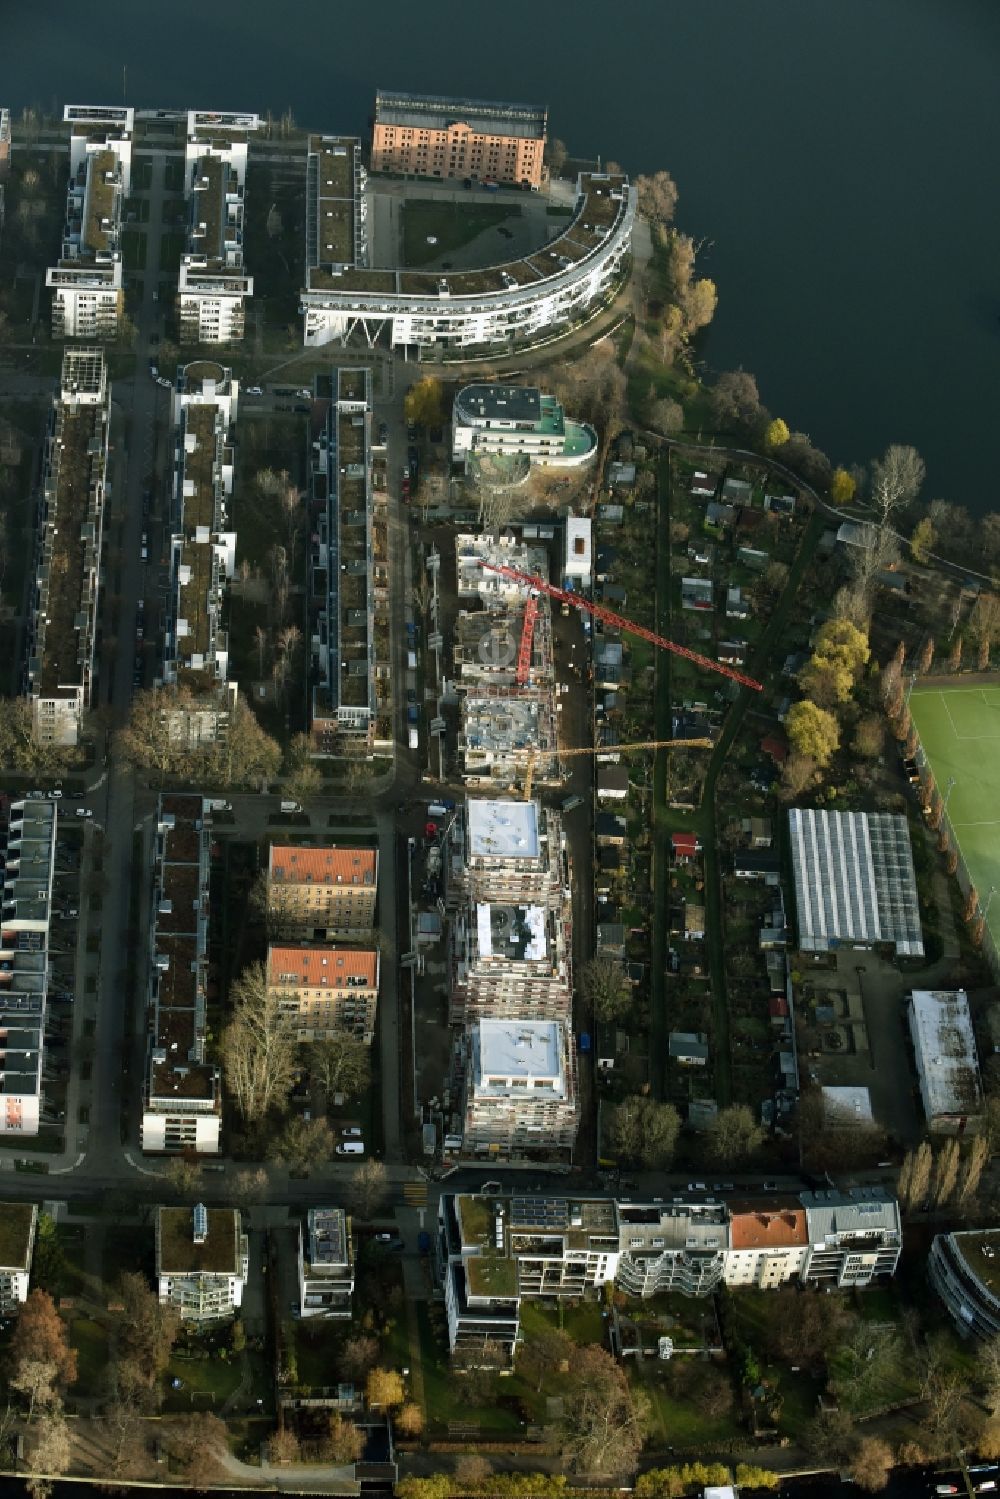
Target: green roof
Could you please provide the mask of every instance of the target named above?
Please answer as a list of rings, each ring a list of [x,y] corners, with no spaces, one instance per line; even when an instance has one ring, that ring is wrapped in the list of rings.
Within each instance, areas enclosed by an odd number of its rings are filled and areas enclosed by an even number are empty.
[[[240,1269],[240,1225],[238,1212],[234,1209],[207,1209],[208,1232],[204,1243],[195,1244],[193,1238],[193,1209],[184,1207],[161,1207],[158,1211],[157,1254],[157,1270],[159,1274],[191,1274],[195,1273],[238,1274]]]
[[[26,1204],[5,1202],[0,1205],[0,1269],[27,1269],[33,1221],[36,1210],[34,1204]]]
[[[518,1276],[516,1263],[505,1255],[489,1254],[470,1257],[464,1261],[469,1292],[473,1295],[512,1298],[518,1294]]]

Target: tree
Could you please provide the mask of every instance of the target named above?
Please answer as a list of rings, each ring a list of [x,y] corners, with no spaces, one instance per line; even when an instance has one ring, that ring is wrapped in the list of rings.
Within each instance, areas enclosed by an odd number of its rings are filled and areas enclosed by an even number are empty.
[[[641,1426],[625,1372],[606,1351],[594,1345],[585,1345],[577,1350],[573,1365],[573,1382],[564,1398],[563,1416],[559,1424],[560,1447],[563,1459],[571,1472],[593,1474],[628,1474],[634,1471],[642,1441]]]
[[[387,1195],[388,1185],[385,1167],[382,1162],[366,1158],[352,1175],[347,1191],[348,1199],[352,1211],[359,1217],[365,1219],[372,1217],[383,1204]]]
[[[394,1488],[395,1499],[450,1499],[454,1492],[451,1476],[443,1472],[439,1472],[431,1476],[422,1478],[409,1476],[399,1479]]]
[[[406,393],[404,400],[404,412],[408,422],[427,427],[436,427],[442,425],[444,420],[444,404],[442,381],[433,376],[426,375],[414,383]]]
[[[962,917],[963,921],[968,924],[974,919],[978,912],[980,903],[977,889],[975,885],[970,885],[967,894]]]
[[[518,1373],[529,1380],[536,1381],[536,1392],[540,1392],[546,1376],[569,1367],[574,1353],[575,1345],[570,1337],[561,1329],[545,1324],[518,1346],[516,1356]]]
[[[363,1334],[357,1334],[347,1339],[340,1355],[339,1366],[342,1371],[353,1383],[360,1384],[365,1379],[368,1373],[377,1363],[379,1351],[378,1341],[373,1337]]]
[[[128,723],[118,734],[117,747],[120,757],[133,768],[160,775],[176,774],[195,784],[202,781],[223,785],[246,784],[262,777],[270,779],[276,775],[281,757],[277,743],[262,730],[252,710],[239,698],[230,712],[225,736],[212,742],[201,743],[200,717],[214,707],[223,712],[223,700],[195,695],[187,686],[168,686],[141,691],[134,698]]]
[[[949,1138],[935,1155],[931,1186],[931,1196],[935,1209],[941,1209],[949,1203],[957,1188],[960,1156],[958,1140]]]
[[[824,1409],[806,1425],[801,1435],[801,1442],[809,1454],[819,1459],[845,1462],[851,1454],[854,1443],[854,1424],[850,1413],[842,1409]]]
[[[77,1376],[77,1353],[70,1345],[67,1328],[59,1315],[52,1297],[44,1290],[34,1289],[29,1294],[20,1311],[10,1345],[8,1368],[15,1379],[26,1364],[41,1362],[52,1366],[55,1371],[52,1385],[58,1390],[74,1383]]]
[[[798,676],[799,684],[811,699],[822,706],[849,700],[859,673],[871,656],[867,633],[847,619],[833,619],[826,622],[817,633],[813,653],[808,664]]]
[[[783,800],[792,801],[802,794],[816,779],[818,768],[817,762],[811,757],[793,751],[787,758],[782,769],[780,794]]]
[[[935,534],[931,521],[924,516],[916,525],[910,539],[910,550],[913,560],[923,566],[928,562],[930,554],[935,542]]]
[[[353,1421],[344,1418],[338,1413],[334,1412],[329,1416],[327,1433],[321,1445],[322,1460],[339,1465],[347,1465],[358,1461],[364,1448],[364,1438],[362,1433]]]
[[[766,427],[763,438],[764,447],[768,451],[772,451],[787,444],[791,434],[786,422],[780,418],[774,418]]]
[[[893,1452],[888,1443],[878,1436],[865,1436],[861,1440],[852,1460],[850,1471],[853,1481],[868,1492],[878,1492],[886,1487],[890,1470],[893,1465]]]
[[[992,1414],[996,1415],[1000,1410],[1000,1337],[994,1337],[978,1344],[976,1365],[982,1392]]]
[[[43,1409],[60,1405],[60,1398],[56,1389],[59,1371],[57,1364],[50,1359],[21,1356],[13,1367],[8,1377],[10,1388],[25,1397],[28,1402],[28,1423],[32,1420],[36,1405]]]
[[[933,1158],[933,1153],[930,1144],[924,1141],[914,1150],[908,1151],[902,1163],[898,1185],[898,1194],[904,1211],[918,1211],[924,1206],[929,1192]]]
[[[833,715],[806,698],[792,705],[786,716],[785,730],[793,750],[798,754],[813,760],[818,768],[824,768],[838,748],[840,743],[839,728]]]
[[[735,1104],[720,1109],[711,1123],[706,1136],[707,1152],[710,1159],[720,1165],[735,1165],[742,1162],[757,1149],[764,1137],[765,1132],[750,1107],[744,1104]]]
[[[405,1393],[401,1375],[396,1370],[388,1370],[382,1367],[376,1367],[369,1371],[366,1382],[366,1402],[369,1407],[385,1407],[390,1408],[403,1405]]]
[[[119,1397],[131,1399],[148,1412],[160,1404],[160,1389],[179,1330],[179,1318],[174,1308],[161,1305],[155,1292],[151,1290],[143,1273],[125,1272],[120,1277],[118,1298],[122,1308],[116,1329],[115,1387]]]
[[[955,673],[961,669],[963,650],[963,644],[961,636],[956,635],[952,644],[947,661],[947,670],[951,673]]]
[[[472,1489],[486,1482],[492,1474],[493,1470],[490,1460],[477,1454],[466,1454],[457,1459],[454,1470],[454,1482],[459,1491]]]
[[[670,174],[664,170],[660,170],[650,175],[639,175],[636,179],[639,212],[645,217],[665,227],[670,225],[673,219],[678,199],[678,190]]]
[[[171,1161],[164,1174],[176,1195],[191,1202],[196,1199],[203,1180],[203,1170],[201,1162],[196,1156],[191,1157],[181,1156]]]
[[[291,1428],[282,1426],[268,1438],[267,1446],[268,1460],[273,1465],[285,1465],[298,1462],[300,1458],[300,1444],[297,1436]]]
[[[690,336],[708,326],[712,319],[717,306],[718,296],[715,283],[710,278],[700,278],[692,283],[681,304],[686,335]]]
[[[27,698],[19,697],[14,699],[0,699],[0,765],[9,770],[43,775],[60,773],[71,767],[82,763],[83,747],[68,748],[36,741],[33,733],[31,704]]]
[[[978,1190],[983,1170],[988,1162],[990,1154],[989,1142],[983,1135],[973,1137],[968,1151],[962,1158],[960,1177],[957,1190],[958,1203],[964,1207],[970,1204]]]
[[[830,498],[832,503],[839,506],[850,503],[853,499],[856,489],[856,483],[854,479],[845,469],[839,467],[832,472],[830,487]]]
[[[351,1034],[345,1032],[308,1045],[308,1065],[313,1077],[320,1081],[326,1094],[342,1093],[348,1097],[357,1097],[364,1093],[370,1084],[371,1075],[370,1048]]]
[[[161,1425],[160,1439],[169,1456],[178,1464],[182,1476],[189,1484],[203,1486],[220,1477],[224,1470],[223,1458],[229,1453],[227,1427],[220,1418],[210,1413],[197,1413]]]
[[[713,416],[721,428],[731,423],[740,428],[749,429],[760,418],[761,404],[755,377],[746,371],[739,370],[722,373],[710,393],[710,403]]]
[[[763,1489],[775,1489],[780,1486],[781,1480],[779,1474],[771,1470],[751,1464],[737,1464],[735,1472],[735,1481],[738,1488]]]
[[[272,1148],[272,1158],[282,1163],[295,1175],[307,1176],[311,1166],[328,1161],[333,1156],[335,1143],[332,1129],[326,1119],[319,1118],[307,1120],[298,1114],[288,1119]]]
[[[30,1462],[32,1472],[49,1476],[59,1476],[68,1470],[71,1460],[71,1444],[68,1425],[61,1411],[48,1413],[39,1421]]]
[[[208,747],[205,757],[205,777],[210,781],[227,786],[252,784],[261,780],[272,780],[277,775],[281,762],[281,752],[277,742],[262,729],[256,716],[242,698],[238,698],[231,712],[228,729],[224,737]]]
[[[684,413],[683,406],[675,400],[664,398],[654,402],[650,409],[649,416],[649,424],[654,430],[670,434],[676,433],[682,429],[684,422]]]
[[[627,1011],[631,1002],[631,990],[624,969],[620,963],[606,957],[599,956],[590,960],[580,971],[580,986],[586,1002],[593,1007],[597,1020],[606,1021],[617,1019]]]
[[[545,159],[550,168],[551,173],[555,176],[559,175],[568,158],[568,150],[565,143],[559,138],[551,137],[546,141],[545,152]]]
[[[884,527],[895,511],[904,508],[916,498],[925,477],[925,466],[916,449],[911,446],[894,444],[888,448],[882,458],[872,463],[872,502]]]
[[[424,1423],[424,1414],[420,1405],[412,1401],[404,1404],[398,1412],[395,1418],[395,1427],[407,1437],[417,1437],[423,1431]]]
[[[666,1168],[671,1161],[680,1129],[680,1117],[673,1105],[644,1097],[633,1097],[627,1099],[616,1108],[612,1117],[610,1131],[613,1144],[625,1158],[639,1162],[648,1169]]]
[[[284,1106],[294,1067],[295,1045],[290,1028],[282,1016],[277,993],[269,988],[265,968],[260,962],[247,967],[232,987],[233,1019],[222,1035],[222,1059],[228,1087],[246,1123],[260,1123],[272,1109]]]

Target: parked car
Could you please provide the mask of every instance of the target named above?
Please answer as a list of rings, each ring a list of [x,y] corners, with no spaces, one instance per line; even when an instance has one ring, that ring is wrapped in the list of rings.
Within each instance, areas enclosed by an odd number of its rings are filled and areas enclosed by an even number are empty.
[[[308,388],[303,388],[297,391],[297,394],[304,399],[308,400],[312,400],[313,396],[312,390]]]
[[[378,444],[385,445],[388,438],[388,427],[386,421],[381,421],[378,426]]]
[[[336,1154],[342,1156],[363,1156],[365,1148],[361,1141],[352,1140],[337,1144]]]
[[[407,443],[415,443],[417,439],[417,429],[415,424],[409,421],[406,428]]]
[[[247,387],[245,394],[252,396],[262,396],[264,393],[262,387],[254,385],[256,386]]]
[[[343,1138],[358,1139],[362,1138],[363,1134],[361,1127],[357,1126],[347,1126],[340,1131]]]
[[[93,817],[92,809],[80,807],[75,809],[75,817],[83,819],[92,819]]]

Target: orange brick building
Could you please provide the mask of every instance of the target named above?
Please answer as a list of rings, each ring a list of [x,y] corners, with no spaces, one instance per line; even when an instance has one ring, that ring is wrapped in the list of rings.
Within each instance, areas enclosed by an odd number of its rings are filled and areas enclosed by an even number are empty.
[[[268,948],[267,979],[269,989],[278,995],[280,1010],[300,1041],[321,1040],[346,1031],[370,1046],[374,1034],[379,982],[379,955],[376,951],[339,948],[331,946],[272,946]]]
[[[374,927],[377,891],[378,855],[375,849],[355,848],[288,846],[275,844],[270,849],[267,879],[268,926],[271,934],[302,939],[320,934],[327,938],[357,941],[370,937]]]
[[[443,98],[379,90],[377,94],[371,157],[372,172],[405,173],[428,177],[492,181],[537,189],[542,185],[547,109],[521,104]]]

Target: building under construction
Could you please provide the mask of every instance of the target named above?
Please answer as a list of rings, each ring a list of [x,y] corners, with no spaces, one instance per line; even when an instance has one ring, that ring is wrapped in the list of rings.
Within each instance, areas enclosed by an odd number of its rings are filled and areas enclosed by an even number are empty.
[[[524,779],[529,752],[534,754],[533,776],[542,784],[559,781],[558,730],[550,602],[518,584],[507,586],[503,577],[489,570],[489,563],[510,564],[513,554],[531,562],[533,550],[508,538],[459,536],[456,558],[460,597],[478,597],[486,607],[461,611],[456,622],[453,653],[454,679],[460,702],[459,752],[463,778],[470,784],[493,790],[511,790]],[[494,581],[506,586],[494,590]]]

